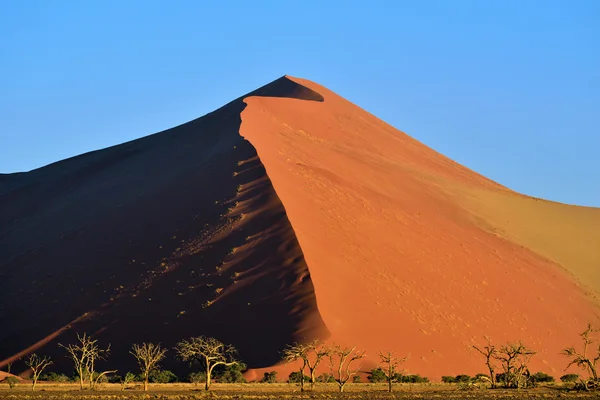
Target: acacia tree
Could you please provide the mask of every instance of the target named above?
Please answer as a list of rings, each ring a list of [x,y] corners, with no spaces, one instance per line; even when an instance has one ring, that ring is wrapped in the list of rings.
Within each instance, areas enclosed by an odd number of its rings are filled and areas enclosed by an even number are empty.
[[[383,372],[388,383],[388,390],[391,394],[392,390],[392,384],[397,374],[399,364],[404,363],[408,358],[408,356],[401,358],[395,357],[391,351],[387,351],[385,352],[380,352],[379,355],[381,364],[380,367]]]
[[[299,371],[301,391],[302,393],[304,390],[304,371],[307,365],[306,357],[305,355],[307,350],[305,345],[297,344],[292,345],[288,345],[283,351],[283,359],[288,363],[296,362],[300,360],[302,362]]]
[[[224,344],[215,338],[201,336],[197,337],[193,337],[188,340],[183,340],[177,344],[175,349],[179,357],[185,361],[198,362],[204,367],[206,375],[205,389],[209,390],[211,383],[211,375],[214,368],[218,365],[230,366],[239,363],[235,359],[236,350],[233,346]]]
[[[76,334],[79,343],[66,346],[59,344],[59,346],[65,349],[68,353],[74,364],[75,370],[78,376],[80,384],[80,389],[83,390],[84,385],[84,381],[88,380],[90,389],[94,389],[99,380],[104,376],[117,371],[107,371],[97,374],[95,370],[97,360],[104,360],[110,351],[110,345],[105,349],[101,349],[98,345],[96,340],[84,333],[83,335]]]
[[[488,369],[491,385],[492,388],[496,388],[495,366],[493,361],[497,358],[498,352],[497,348],[491,343],[491,339],[486,336],[485,338],[487,341],[487,345],[480,347],[473,345],[472,347],[481,354],[485,357],[485,362]]]
[[[503,367],[505,387],[513,387],[520,388],[529,384],[528,379],[524,379],[524,377],[528,378],[530,375],[528,367],[528,364],[532,356],[536,354],[536,352],[528,348],[521,342],[503,344],[495,355],[495,359],[499,361]]]
[[[160,362],[165,356],[168,349],[162,348],[160,344],[144,343],[142,345],[134,344],[130,352],[136,359],[140,368],[140,370],[144,378],[144,391],[148,391],[148,386],[149,374],[154,370],[158,368]]]
[[[586,330],[580,334],[583,342],[583,347],[581,352],[577,351],[573,346],[563,350],[562,354],[571,358],[571,360],[565,369],[568,369],[572,364],[586,370],[589,374],[593,382],[590,386],[595,387],[598,381],[598,377],[596,365],[600,359],[600,344],[597,345],[596,354],[594,355],[588,353],[590,347],[596,343],[596,339],[591,335],[599,330],[593,328],[591,324],[588,323]],[[588,385],[586,382],[586,388]]]
[[[343,392],[345,385],[352,377],[358,373],[360,366],[354,370],[351,369],[352,363],[357,360],[361,359],[365,357],[365,352],[356,352],[356,346],[350,347],[333,346],[329,350],[327,355],[329,356],[331,372],[338,386],[340,392]],[[334,371],[334,367],[338,369]]]
[[[322,360],[330,354],[330,349],[327,345],[316,340],[306,344],[296,344],[288,346],[284,351],[284,358],[289,361],[295,361],[299,359],[303,360],[303,365],[300,371],[301,373],[301,390],[304,391],[304,383],[303,372],[305,368],[308,368],[310,379],[310,386],[312,390],[316,381],[316,370]]]
[[[49,357],[41,357],[34,353],[30,355],[28,359],[25,362],[26,366],[30,368],[33,374],[32,379],[32,391],[34,391],[38,380],[40,376],[45,368],[52,364],[52,362]]]

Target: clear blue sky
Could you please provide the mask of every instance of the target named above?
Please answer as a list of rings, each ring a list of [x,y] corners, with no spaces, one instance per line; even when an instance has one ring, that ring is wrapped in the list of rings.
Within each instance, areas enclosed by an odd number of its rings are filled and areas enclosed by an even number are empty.
[[[271,1],[153,0],[93,1],[18,1],[0,1],[0,172],[25,171],[78,154],[144,136],[196,118],[284,74],[306,78],[322,84],[435,149],[465,165],[513,189],[529,194],[562,202],[600,206],[600,0],[401,1],[331,1],[309,0]]]

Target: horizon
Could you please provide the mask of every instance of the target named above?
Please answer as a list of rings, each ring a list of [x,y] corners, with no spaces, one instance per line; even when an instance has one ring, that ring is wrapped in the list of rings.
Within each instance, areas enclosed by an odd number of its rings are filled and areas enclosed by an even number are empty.
[[[594,41],[600,30],[593,22],[600,14],[600,5],[590,0],[567,4],[546,1],[543,8],[516,2],[497,2],[486,4],[432,2],[436,7],[382,2],[370,8],[353,1],[341,10],[330,4],[307,3],[303,9],[250,7],[239,1],[237,13],[221,5],[200,5],[187,1],[170,7],[159,2],[90,4],[30,2],[0,6],[4,20],[0,32],[10,40],[3,44],[5,62],[0,65],[0,83],[8,95],[0,99],[0,174],[25,172],[79,155],[134,140],[194,120],[285,74],[317,82],[447,157],[517,192],[561,203],[600,207],[600,187],[592,184],[600,170],[600,158],[596,155],[600,140],[596,132],[600,117],[596,106],[600,103],[600,56]],[[289,30],[287,22],[293,10],[296,20],[309,21],[317,30]],[[38,4],[33,14],[28,12],[30,4]],[[204,50],[193,53],[199,42]],[[404,62],[407,54],[414,62]]]

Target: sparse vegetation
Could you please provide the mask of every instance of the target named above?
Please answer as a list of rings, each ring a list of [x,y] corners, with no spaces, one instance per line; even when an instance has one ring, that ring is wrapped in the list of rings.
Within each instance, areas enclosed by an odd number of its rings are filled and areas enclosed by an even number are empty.
[[[10,377],[5,378],[3,382],[4,382],[8,385],[10,389],[14,389],[17,385],[19,383],[19,379],[13,376],[8,376]]]
[[[45,368],[52,364],[52,362],[49,357],[41,357],[34,353],[29,356],[29,357],[25,362],[26,366],[32,370],[32,391],[34,391],[38,380],[40,376]]]
[[[239,363],[234,358],[236,351],[234,346],[226,345],[214,338],[202,336],[197,337],[193,337],[188,340],[184,340],[178,343],[176,347],[177,354],[183,361],[196,362],[202,366],[206,375],[205,384],[205,390],[209,390],[211,383],[211,376],[214,368],[220,365],[229,366]]]
[[[353,367],[352,364],[357,361],[365,357],[365,352],[360,352],[356,350],[356,347],[344,347],[337,345],[339,346],[334,346],[326,351],[330,361],[331,373],[332,374],[340,392],[343,392],[346,384],[353,376],[357,374],[360,367]]]
[[[269,372],[265,372],[263,377],[260,382],[263,383],[277,383],[277,372],[275,371],[271,371]]]
[[[79,379],[80,389],[83,390],[84,386],[84,381],[88,380],[90,389],[94,389],[95,385],[105,376],[116,371],[105,371],[101,373],[96,373],[95,369],[97,361],[104,360],[110,351],[110,345],[105,349],[101,349],[98,345],[96,340],[84,333],[83,335],[76,334],[79,343],[66,346],[59,344],[59,346],[63,347],[68,353],[73,362],[75,370]]]
[[[399,358],[393,355],[392,351],[388,351],[379,353],[380,363],[381,361],[380,370],[385,375],[385,379],[388,383],[388,390],[391,394],[392,390],[392,384],[397,378],[398,374],[398,368],[400,364],[405,362],[409,358],[407,357]]]
[[[597,372],[597,364],[600,359],[600,344],[594,336],[593,338],[593,334],[598,332],[598,330],[593,328],[591,324],[588,323],[587,327],[580,335],[582,342],[582,349],[579,351],[573,346],[564,349],[562,353],[565,356],[570,358],[570,362],[565,369],[567,369],[574,364],[588,373],[589,377],[588,379],[582,382],[583,389],[590,390],[595,390],[600,388],[600,383]]]
[[[144,343],[140,345],[134,344],[130,352],[136,359],[140,368],[141,373],[144,378],[144,391],[148,391],[148,385],[150,374],[158,368],[160,361],[164,358],[167,351],[166,349],[162,348],[160,344]]]

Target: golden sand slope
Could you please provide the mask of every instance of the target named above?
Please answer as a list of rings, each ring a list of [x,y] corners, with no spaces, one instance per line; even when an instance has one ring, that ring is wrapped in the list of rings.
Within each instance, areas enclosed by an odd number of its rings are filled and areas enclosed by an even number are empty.
[[[296,100],[249,97],[242,118],[241,134],[255,146],[298,238],[313,279],[319,310],[334,340],[366,349],[373,359],[379,349],[389,348],[412,357],[407,365],[411,371],[438,377],[442,374],[482,372],[483,362],[468,347],[488,334],[495,341],[522,339],[540,352],[533,367],[559,374],[566,362],[559,354],[561,348],[572,343],[587,321],[597,321],[598,305],[576,280],[599,290],[598,262],[600,210],[567,206],[530,199],[511,191],[446,158],[319,85],[305,80],[290,78],[324,96],[324,103],[300,102]]]

